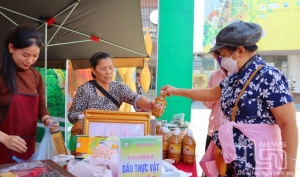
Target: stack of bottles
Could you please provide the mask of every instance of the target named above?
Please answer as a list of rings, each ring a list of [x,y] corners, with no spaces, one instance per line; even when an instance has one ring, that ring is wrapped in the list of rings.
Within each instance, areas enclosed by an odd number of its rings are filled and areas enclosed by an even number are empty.
[[[156,135],[161,135],[162,133],[162,129],[161,122],[156,122]]]
[[[162,137],[162,149],[163,159],[171,159],[175,160],[175,163],[179,163],[181,161],[186,164],[193,164],[195,159],[196,142],[195,141],[193,137],[193,134],[192,130],[188,129],[186,135],[182,136],[180,135],[182,135],[179,128],[175,128],[173,135],[170,134],[171,131],[167,128],[165,127],[161,127],[160,131],[157,132],[157,135],[161,135]]]

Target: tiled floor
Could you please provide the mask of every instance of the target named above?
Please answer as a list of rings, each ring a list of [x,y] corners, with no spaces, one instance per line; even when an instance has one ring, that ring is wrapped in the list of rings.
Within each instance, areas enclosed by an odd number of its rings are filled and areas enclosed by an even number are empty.
[[[206,138],[207,134],[208,118],[210,114],[210,110],[205,108],[201,102],[195,102],[192,104],[191,123],[191,128],[193,131],[194,137],[196,141],[197,145],[196,153],[197,155],[196,161],[197,159],[197,164],[199,164],[199,162],[204,153],[205,149]],[[300,104],[296,105],[297,115],[297,124],[300,128]],[[298,173],[300,177],[300,160],[298,157],[297,164],[297,168],[296,175],[294,176],[299,176],[297,175]],[[199,165],[197,165],[198,176],[201,176],[202,172],[202,171]],[[300,144],[298,147],[298,154],[300,154]]]

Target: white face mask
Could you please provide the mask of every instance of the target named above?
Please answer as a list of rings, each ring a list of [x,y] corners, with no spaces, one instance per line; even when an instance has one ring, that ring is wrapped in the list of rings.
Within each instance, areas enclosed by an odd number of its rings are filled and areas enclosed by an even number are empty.
[[[237,73],[239,71],[238,68],[237,61],[240,59],[234,60],[232,59],[232,55],[233,56],[235,52],[228,58],[226,57],[222,57],[221,64],[222,67],[226,69],[226,70],[232,74]]]

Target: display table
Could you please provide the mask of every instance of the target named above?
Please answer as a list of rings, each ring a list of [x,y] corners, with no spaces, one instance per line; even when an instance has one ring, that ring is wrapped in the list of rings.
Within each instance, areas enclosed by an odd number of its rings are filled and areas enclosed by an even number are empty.
[[[179,170],[181,170],[188,173],[192,173],[192,176],[190,177],[195,177],[199,176],[197,174],[197,168],[196,164],[197,166],[196,159],[193,164],[190,165],[182,163],[181,161],[177,164],[172,164]]]
[[[40,162],[42,162],[50,166],[51,168],[59,173],[64,176],[69,177],[74,177],[74,176],[63,168],[53,161],[51,160],[40,160]],[[16,165],[18,163],[12,163],[14,164],[10,164],[0,165],[0,170],[3,169]]]

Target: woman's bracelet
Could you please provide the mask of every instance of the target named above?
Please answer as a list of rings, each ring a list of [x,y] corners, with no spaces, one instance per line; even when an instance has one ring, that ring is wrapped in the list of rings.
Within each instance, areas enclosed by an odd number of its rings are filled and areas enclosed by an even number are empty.
[[[52,119],[49,117],[47,118],[46,117],[43,121],[44,126],[47,119]]]
[[[287,160],[292,160],[296,161],[298,159],[296,158],[283,158]]]

